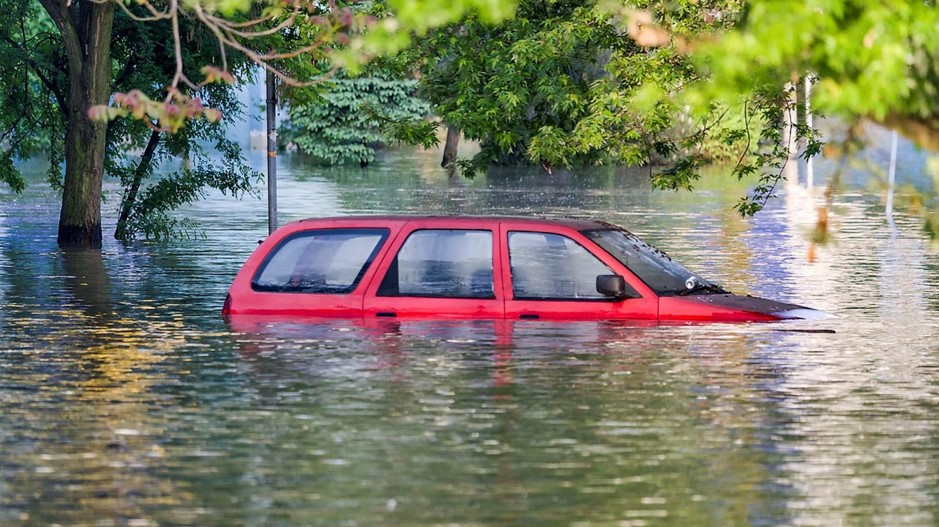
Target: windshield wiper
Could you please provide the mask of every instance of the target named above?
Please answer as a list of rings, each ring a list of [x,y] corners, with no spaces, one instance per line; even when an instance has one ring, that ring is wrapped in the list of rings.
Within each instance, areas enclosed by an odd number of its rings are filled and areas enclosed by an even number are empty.
[[[679,296],[686,296],[698,292],[704,291],[713,294],[725,294],[730,292],[716,284],[702,282],[692,277],[686,283],[686,288],[675,293]]]

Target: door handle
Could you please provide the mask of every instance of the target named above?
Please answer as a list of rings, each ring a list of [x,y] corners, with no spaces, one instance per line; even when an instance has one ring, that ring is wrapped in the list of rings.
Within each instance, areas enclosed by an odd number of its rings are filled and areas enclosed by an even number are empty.
[[[377,318],[378,317],[395,318],[397,313],[393,312],[384,312],[380,311],[376,313]]]
[[[540,318],[541,317],[537,314],[531,313],[523,313],[519,315],[519,319],[526,320],[536,320]]]

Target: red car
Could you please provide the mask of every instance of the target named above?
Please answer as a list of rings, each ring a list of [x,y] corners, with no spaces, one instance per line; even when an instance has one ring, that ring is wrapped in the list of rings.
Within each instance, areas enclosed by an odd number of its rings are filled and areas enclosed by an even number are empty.
[[[679,321],[768,321],[808,317],[819,312],[805,307],[758,298],[734,295],[703,279],[626,230],[607,223],[586,220],[485,217],[359,216],[301,220],[281,227],[255,250],[233,281],[223,309],[224,314],[259,314],[356,318],[391,317],[521,319],[595,319]]]

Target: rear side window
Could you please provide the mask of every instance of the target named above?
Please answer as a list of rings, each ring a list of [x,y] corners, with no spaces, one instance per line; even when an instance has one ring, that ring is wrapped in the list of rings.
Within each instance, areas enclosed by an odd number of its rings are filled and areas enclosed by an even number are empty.
[[[597,291],[596,280],[598,275],[613,274],[613,271],[578,243],[567,237],[549,233],[527,232],[509,232],[508,239],[513,290],[513,298],[520,299],[565,300],[611,300]]]
[[[325,229],[297,233],[280,242],[267,257],[252,281],[252,288],[257,291],[264,291],[331,294],[345,294],[353,291],[369,267],[389,233],[388,229]]]
[[[494,298],[493,279],[492,232],[476,230],[419,230],[411,234],[404,243],[390,267],[377,292],[377,296],[406,296],[464,298]]]

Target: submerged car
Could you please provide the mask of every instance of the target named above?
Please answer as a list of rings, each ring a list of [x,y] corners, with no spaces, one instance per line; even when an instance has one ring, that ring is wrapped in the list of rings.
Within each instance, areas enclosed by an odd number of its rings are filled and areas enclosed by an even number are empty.
[[[280,228],[259,245],[234,279],[222,310],[226,314],[367,318],[392,317],[575,320],[593,319],[666,321],[768,321],[807,318],[818,311],[796,305],[730,293],[704,279],[624,229],[608,223],[587,220],[490,217],[352,216],[295,221]]]

